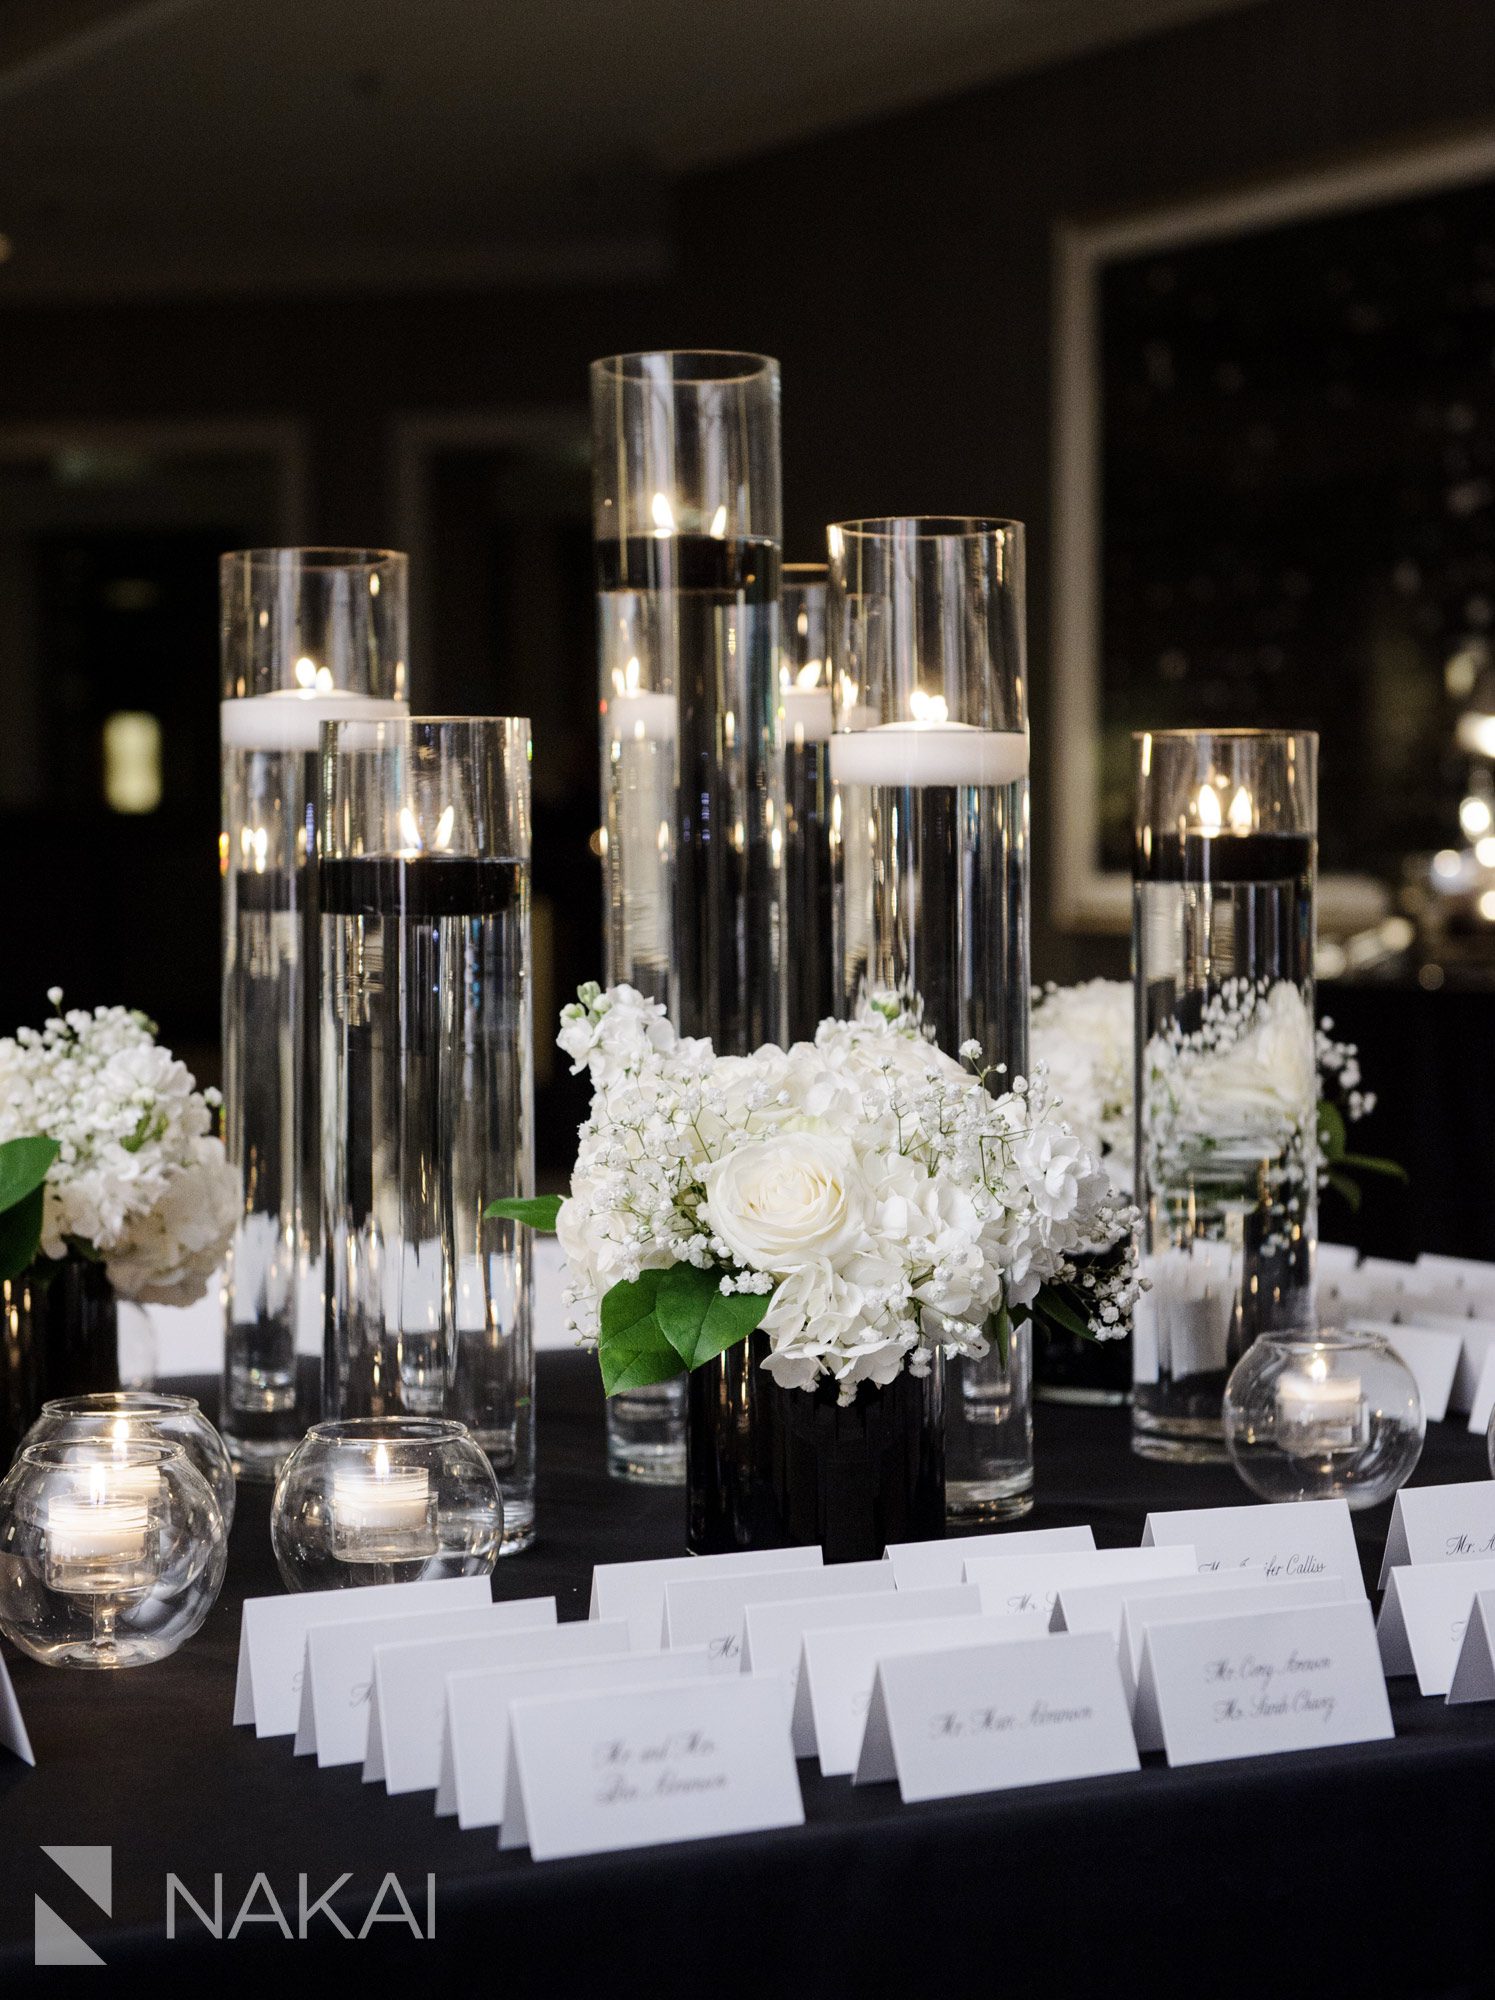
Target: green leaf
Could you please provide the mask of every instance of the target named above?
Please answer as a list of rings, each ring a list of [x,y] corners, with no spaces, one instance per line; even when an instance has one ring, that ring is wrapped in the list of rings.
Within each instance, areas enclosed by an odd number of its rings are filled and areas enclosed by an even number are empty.
[[[0,1211],[9,1210],[40,1188],[60,1150],[58,1142],[47,1137],[20,1137],[0,1144]]]
[[[660,1329],[689,1372],[747,1338],[759,1325],[771,1301],[772,1294],[720,1293],[720,1269],[703,1270],[688,1264],[678,1264],[663,1274],[655,1309]]]
[[[1362,1191],[1350,1175],[1331,1167],[1326,1174],[1327,1184],[1339,1194],[1353,1212],[1358,1213],[1362,1204]]]
[[[1063,1287],[1051,1284],[1045,1284],[1040,1287],[1035,1303],[1038,1316],[1082,1338],[1093,1339],[1094,1335],[1088,1320],[1074,1305]]]
[[[681,1358],[666,1338],[654,1311],[664,1272],[652,1270],[643,1272],[637,1281],[619,1281],[601,1299],[598,1356],[606,1396],[664,1381],[683,1372]]]
[[[1369,1172],[1393,1179],[1403,1184],[1408,1184],[1410,1178],[1406,1170],[1400,1163],[1381,1157],[1345,1153],[1334,1163],[1339,1167],[1356,1172]]]
[[[1338,1107],[1328,1100],[1320,1100],[1317,1109],[1317,1127],[1319,1142],[1326,1159],[1332,1164],[1340,1161],[1344,1154],[1346,1143],[1346,1127],[1344,1118]]]
[[[486,1217],[516,1221],[542,1232],[554,1233],[562,1197],[553,1195],[543,1197],[502,1199],[491,1202],[484,1211]]]
[[[42,1226],[45,1192],[43,1186],[38,1186],[0,1212],[0,1282],[15,1278],[30,1265],[38,1253]]]
[[[989,1316],[985,1330],[987,1338],[996,1346],[999,1364],[1004,1370],[1008,1367],[1013,1326],[1012,1317],[1005,1303]]]

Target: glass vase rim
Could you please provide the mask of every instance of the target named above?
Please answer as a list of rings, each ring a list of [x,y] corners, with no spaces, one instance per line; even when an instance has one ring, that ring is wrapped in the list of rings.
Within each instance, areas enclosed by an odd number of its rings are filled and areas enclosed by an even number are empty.
[[[54,1413],[72,1417],[97,1416],[101,1418],[133,1411],[143,1414],[155,1411],[202,1415],[200,1403],[196,1397],[174,1392],[138,1389],[121,1389],[54,1398],[44,1401],[39,1415]]]
[[[471,1439],[468,1427],[456,1419],[399,1415],[395,1416],[324,1419],[308,1427],[304,1440],[338,1447],[453,1443]]]
[[[981,540],[1000,533],[1025,532],[1022,520],[994,515],[911,514],[858,518],[829,524],[827,532],[845,539],[946,541]]]
[[[173,1462],[187,1467],[190,1462],[182,1445],[170,1439],[116,1440],[106,1445],[105,1440],[53,1438],[22,1445],[16,1455],[15,1464],[55,1470],[84,1469],[95,1464],[105,1467],[165,1466]]]
[[[501,715],[445,714],[417,715],[407,714],[381,717],[374,727],[409,731],[425,727],[491,728],[504,731],[522,728],[528,733],[531,726],[530,718],[522,715]],[[341,719],[331,718],[323,727],[342,727]],[[356,718],[347,718],[354,727],[362,726]]]
[[[781,579],[796,577],[807,580],[814,579],[829,580],[829,563],[821,562],[781,563],[780,568]]]
[[[330,573],[408,568],[409,552],[384,548],[327,544],[270,546],[226,550],[220,556],[220,565],[234,564],[250,569],[278,569],[294,558],[301,569]]]
[[[1391,1345],[1383,1336],[1367,1329],[1341,1328],[1327,1326],[1316,1330],[1300,1329],[1279,1329],[1265,1331],[1258,1335],[1251,1345],[1280,1349],[1292,1354],[1338,1353],[1345,1354],[1368,1349],[1390,1349]]]
[[[1317,740],[1319,732],[1311,728],[1236,726],[1201,726],[1138,729],[1131,732],[1132,742],[1139,744],[1146,740],[1170,742],[1191,742],[1206,738],[1284,742],[1290,739]]]
[[[688,386],[727,386],[735,382],[749,382],[776,376],[780,368],[778,358],[750,351],[701,347],[635,350],[594,359],[589,367],[592,374],[645,385],[651,381],[639,364],[667,359],[671,364],[670,381]],[[676,364],[683,362],[737,364],[733,367],[702,369],[698,372],[680,372]]]

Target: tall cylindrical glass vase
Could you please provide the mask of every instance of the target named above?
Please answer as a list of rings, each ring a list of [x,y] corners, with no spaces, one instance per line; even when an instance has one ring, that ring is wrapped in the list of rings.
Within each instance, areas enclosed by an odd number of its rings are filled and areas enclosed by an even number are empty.
[[[834,948],[840,843],[830,771],[830,744],[834,719],[830,676],[827,566],[797,564],[784,566],[781,597],[779,695],[785,790],[782,853],[785,894],[785,950],[786,1038],[789,1043],[812,1039],[819,1022],[837,1012]]]
[[[909,518],[849,522],[829,529],[832,639],[836,725],[830,756],[844,866],[836,961],[840,1009],[850,1013],[868,993],[892,993],[921,1013],[926,1032],[953,1058],[970,1039],[1012,1079],[1026,1067],[1029,1000],[1028,786],[1023,529],[1013,522],[959,518]],[[1013,1518],[1033,1505],[1030,1330],[1022,1326],[1003,1357],[947,1361],[945,1391],[947,1513],[964,1522]]]
[[[1310,732],[1227,731],[1155,732],[1137,737],[1133,939],[1136,1010],[1136,1186],[1150,1288],[1139,1303],[1134,1330],[1134,1448],[1145,1457],[1182,1461],[1223,1460],[1222,1401],[1227,1374],[1258,1334],[1313,1326],[1313,1257],[1316,1238],[1317,1102],[1314,1000],[1317,737]]]
[[[239,1477],[269,1481],[304,1432],[310,1415],[297,1389],[297,1336],[319,1342],[322,1312],[318,1078],[318,926],[315,887],[318,731],[327,717],[395,718],[404,715],[407,648],[406,557],[391,551],[260,548],[221,558],[223,968],[224,1134],[229,1158],[240,1174],[243,1207],[228,1261],[221,1426]]]
[[[484,1215],[492,1200],[533,1192],[529,725],[523,718],[458,718],[330,725],[323,734],[321,847],[323,1159],[327,1303],[323,1398],[330,1417],[441,1417],[459,1419],[488,1454],[504,1498],[504,1552],[528,1546],[534,1535],[534,1385],[531,1248],[520,1226]]]
[[[607,977],[664,1001],[682,1034],[710,1037],[721,1054],[743,1054],[784,1034],[783,762],[778,723],[778,619],[781,528],[778,365],[769,358],[731,353],[637,353],[598,361],[591,368],[595,548],[597,572]],[[684,1477],[684,1394],[678,1381],[615,1397],[608,1402],[609,1466],[621,1476],[673,1483]]]

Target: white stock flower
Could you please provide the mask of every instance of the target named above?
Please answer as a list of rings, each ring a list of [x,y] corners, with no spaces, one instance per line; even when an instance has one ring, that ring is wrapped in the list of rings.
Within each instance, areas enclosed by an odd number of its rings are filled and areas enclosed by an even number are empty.
[[[705,1170],[703,1219],[733,1259],[751,1269],[786,1276],[815,1260],[834,1262],[850,1253],[863,1229],[864,1188],[852,1148],[829,1137],[806,1132],[749,1141],[711,1163]]]

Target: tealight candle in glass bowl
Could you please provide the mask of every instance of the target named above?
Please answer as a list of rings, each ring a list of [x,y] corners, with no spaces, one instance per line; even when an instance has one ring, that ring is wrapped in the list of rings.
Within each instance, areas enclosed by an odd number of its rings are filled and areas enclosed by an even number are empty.
[[[159,1441],[55,1438],[23,1445],[0,1488],[0,1632],[28,1656],[45,1664],[111,1669],[146,1664],[173,1652],[198,1629],[218,1595],[227,1558],[222,1515],[208,1485],[182,1446]]]
[[[1394,1494],[1409,1478],[1420,1457],[1425,1431],[1424,1409],[1414,1376],[1388,1343],[1374,1333],[1328,1330],[1259,1335],[1234,1369],[1227,1384],[1223,1407],[1225,1440],[1230,1457],[1246,1484],[1268,1502],[1343,1497],[1353,1510],[1373,1506]]]
[[[231,1528],[235,1512],[236,1486],[231,1460],[222,1439],[193,1397],[149,1390],[119,1390],[51,1400],[45,1404],[22,1444],[60,1440],[107,1443],[118,1456],[129,1444],[157,1442],[180,1445],[207,1482],[218,1505],[225,1531]]]
[[[504,1503],[487,1457],[462,1424],[446,1419],[390,1417],[341,1420],[314,1425],[287,1461],[277,1482],[271,1522],[272,1542],[280,1572],[288,1590],[311,1590],[491,1573],[502,1541]]]

